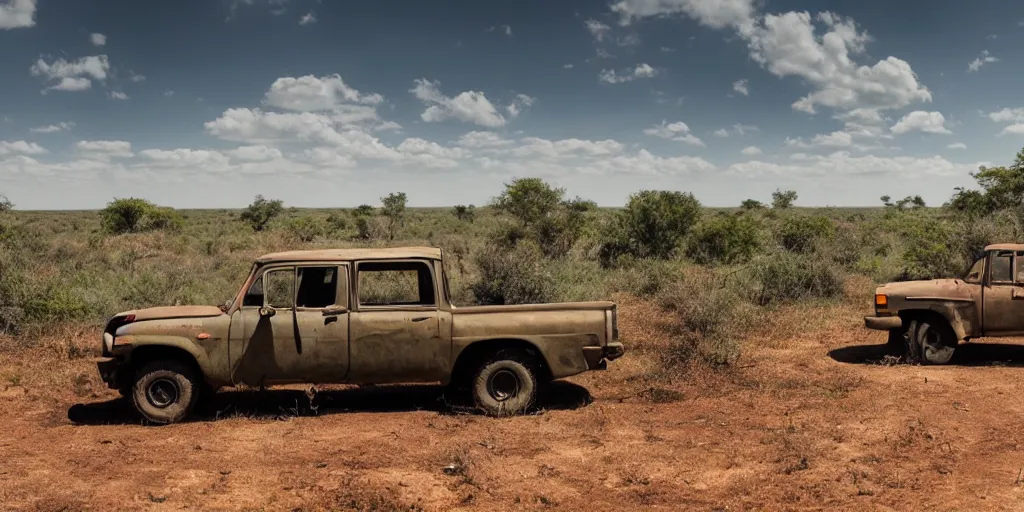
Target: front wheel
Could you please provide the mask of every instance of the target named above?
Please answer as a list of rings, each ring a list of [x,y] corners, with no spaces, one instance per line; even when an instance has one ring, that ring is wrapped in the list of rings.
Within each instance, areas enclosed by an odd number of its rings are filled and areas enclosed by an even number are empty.
[[[946,322],[930,319],[912,322],[908,334],[908,353],[910,361],[922,364],[935,365],[947,364],[951,360],[957,345],[956,334]]]
[[[537,374],[537,364],[533,358],[521,351],[500,351],[481,365],[475,374],[472,384],[472,393],[476,407],[490,416],[507,416],[524,413],[532,407],[536,401],[539,384]]]
[[[194,371],[190,366],[175,360],[161,360],[148,363],[140,368],[136,373],[132,394],[133,403],[138,411],[147,421],[157,424],[167,424],[181,421],[191,412],[199,397],[201,386]]]

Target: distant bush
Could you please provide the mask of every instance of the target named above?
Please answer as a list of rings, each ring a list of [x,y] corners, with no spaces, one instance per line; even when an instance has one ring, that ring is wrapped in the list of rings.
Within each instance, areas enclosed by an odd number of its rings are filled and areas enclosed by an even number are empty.
[[[475,217],[475,206],[471,204],[467,206],[459,204],[461,205],[456,205],[453,209],[453,213],[456,218],[461,221],[466,221],[472,223]]]
[[[754,302],[762,306],[772,304],[789,303],[801,300],[814,299],[833,299],[843,296],[843,278],[831,262],[818,260],[805,256],[786,253],[778,253],[754,262],[748,270],[752,282],[749,288]]]
[[[745,210],[752,210],[761,209],[766,206],[761,202],[753,199],[746,199],[741,203],[740,207]]]
[[[747,261],[760,249],[762,228],[756,217],[746,214],[725,214],[706,219],[696,227],[691,236],[687,249],[688,256],[698,263],[706,264],[715,262],[729,264]]]
[[[836,234],[837,229],[834,222],[827,217],[819,215],[791,215],[783,219],[777,231],[776,235],[781,246],[791,252],[806,253],[812,251],[819,240],[827,240],[833,238]]]
[[[386,238],[388,235],[388,230],[384,220],[378,217],[357,216],[355,222],[357,233],[355,238],[363,240],[377,240]]]
[[[675,252],[683,240],[697,222],[701,214],[701,204],[692,194],[673,191],[644,190],[631,195],[625,209],[620,212],[615,221],[607,230],[603,236],[600,259],[603,266],[611,266],[623,255],[629,255],[640,258],[668,258]]]
[[[5,212],[12,210],[14,205],[11,202],[6,196],[0,194],[0,213]]]
[[[777,189],[776,191],[772,193],[772,209],[789,209],[798,197],[797,193],[791,190],[783,191]]]
[[[327,227],[324,221],[312,216],[301,216],[290,219],[286,225],[287,231],[301,242],[310,242],[317,238],[325,235],[327,231]]]
[[[562,201],[565,191],[561,188],[553,187],[539,178],[518,178],[505,185],[505,190],[493,201],[492,206],[498,211],[506,213],[520,221],[523,225],[528,226],[535,224],[555,211]]]
[[[478,280],[470,287],[477,302],[481,304],[518,304],[550,302],[553,297],[554,283],[551,277],[543,270],[541,251],[533,243],[519,243],[513,250],[489,244],[476,253],[474,260],[478,270]]]
[[[101,225],[104,231],[111,234],[120,234],[140,232],[161,229],[171,230],[178,229],[182,226],[183,220],[180,214],[171,208],[159,207],[146,200],[137,198],[124,198],[112,200],[100,213],[101,219]]]
[[[381,198],[382,204],[381,212],[388,220],[387,228],[389,240],[395,240],[396,230],[404,224],[407,200],[407,195],[402,191],[397,193],[392,193],[387,196]]]
[[[284,209],[282,200],[270,200],[266,199],[261,195],[257,195],[254,200],[240,215],[240,219],[250,224],[253,230],[258,232],[263,231],[272,220],[283,212]]]
[[[352,210],[352,214],[354,217],[367,216],[371,216],[375,214],[376,210],[373,206],[367,204],[363,204]]]

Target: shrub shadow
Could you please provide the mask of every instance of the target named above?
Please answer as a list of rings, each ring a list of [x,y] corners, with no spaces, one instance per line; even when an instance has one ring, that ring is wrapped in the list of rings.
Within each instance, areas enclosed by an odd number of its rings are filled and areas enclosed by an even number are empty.
[[[1024,366],[1024,345],[997,343],[961,343],[957,348],[952,359],[947,365],[964,366],[1009,366],[1013,367]],[[883,364],[893,364],[902,355],[885,344],[877,345],[858,345],[839,348],[829,352],[829,356],[834,360],[841,363],[874,365]]]
[[[454,400],[446,388],[436,385],[386,385],[333,390],[320,390],[310,399],[305,390],[293,389],[243,390],[230,389],[217,393],[209,403],[197,408],[189,421],[212,421],[237,417],[285,420],[294,417],[366,412],[400,412],[429,411],[441,414],[478,414],[466,399]],[[142,420],[129,399],[120,398],[102,402],[72,405],[66,413],[72,423],[81,425],[142,424]],[[537,410],[572,410],[588,405],[593,401],[588,389],[570,382],[555,381],[549,385],[546,392],[539,400]]]

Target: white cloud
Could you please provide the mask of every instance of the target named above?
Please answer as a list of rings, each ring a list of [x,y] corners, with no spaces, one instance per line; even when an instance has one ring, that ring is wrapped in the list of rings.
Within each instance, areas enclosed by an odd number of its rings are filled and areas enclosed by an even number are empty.
[[[843,131],[837,131],[827,134],[819,134],[814,136],[809,142],[805,142],[802,138],[798,137],[794,139],[787,137],[785,141],[786,145],[793,147],[804,148],[820,147],[831,148],[845,148],[853,146],[853,139],[850,133]]]
[[[69,130],[74,127],[75,123],[73,122],[60,122],[60,123],[33,128],[30,129],[30,132],[35,133],[54,133]]]
[[[716,130],[713,134],[718,137],[722,137],[723,138],[731,136],[729,135],[743,136],[748,133],[746,132],[759,131],[759,127],[752,125],[747,125],[740,123],[732,125],[731,130],[724,128]]]
[[[344,103],[356,103],[368,105],[375,105],[383,102],[383,97],[377,93],[364,94],[346,84],[338,73],[318,78],[312,75],[297,77],[282,77],[275,80],[265,95],[263,102],[266,105],[287,110],[303,112],[329,111],[336,109]]]
[[[583,23],[595,40],[602,41],[610,31],[610,27],[608,25],[593,19],[588,19]]]
[[[146,80],[146,77],[142,75],[137,74],[133,72],[130,72],[130,80],[133,82],[137,83],[142,82]]]
[[[616,39],[616,44],[623,47],[636,46],[640,44],[641,42],[639,35],[632,33],[620,38]]]
[[[997,112],[988,113],[988,117],[995,122],[1024,122],[1024,108],[1013,108],[1015,109],[1005,108]]]
[[[518,94],[513,102],[506,106],[506,110],[510,118],[516,118],[524,109],[530,107],[536,102],[536,98],[523,94]]]
[[[159,167],[169,167],[173,168],[182,167],[201,169],[205,172],[213,172],[227,170],[228,159],[225,155],[217,151],[182,148],[169,150],[157,149],[149,149],[138,152],[139,156],[149,161],[151,165]]]
[[[563,69],[572,69],[574,66],[574,64],[570,63],[569,63],[562,65]]]
[[[822,177],[832,179],[843,177],[859,177],[870,176],[876,178],[898,177],[903,178],[920,178],[940,176],[962,176],[977,169],[978,164],[961,164],[953,163],[939,156],[919,158],[915,157],[881,157],[870,155],[855,157],[843,150],[827,155],[810,155],[802,154],[800,159],[793,159],[800,164],[786,165],[755,161],[732,164],[725,173],[749,177],[767,176],[784,177]]]
[[[0,2],[0,30],[7,30],[17,28],[24,28],[31,27],[35,25],[34,17],[36,9],[36,0],[8,0],[10,1]]]
[[[504,146],[512,144],[512,140],[506,139],[493,132],[487,131],[473,131],[463,135],[455,142],[459,146],[469,148],[486,148]]]
[[[714,132],[714,135],[718,137],[729,137],[730,134],[728,130],[723,128],[724,129],[719,129]]]
[[[705,146],[704,142],[690,132],[690,128],[683,122],[668,123],[664,120],[660,125],[656,125],[650,128],[644,130],[644,134],[670,140],[683,142],[694,145],[701,146]]]
[[[107,37],[103,34],[99,33],[91,33],[90,36],[90,40],[93,45],[98,46],[106,46]]]
[[[317,19],[314,13],[311,11],[301,17],[299,21],[299,25],[305,25],[315,23]]]
[[[605,83],[614,84],[627,82],[642,78],[652,78],[659,74],[658,70],[645,63],[640,63],[632,70],[628,70],[620,74],[613,70],[602,70],[599,74],[599,81]]]
[[[129,96],[123,92],[119,91],[110,91],[109,95],[111,99],[120,100],[125,100],[129,99]]]
[[[76,150],[80,153],[92,158],[104,160],[111,158],[128,158],[133,156],[130,142],[124,141],[97,140],[91,141],[78,141],[75,146]]]
[[[473,91],[467,91],[460,93],[454,97],[448,97],[439,91],[440,82],[423,79],[414,80],[414,86],[410,91],[428,107],[421,114],[422,120],[426,122],[440,122],[452,118],[490,128],[500,127],[506,124],[506,120],[486,97],[483,92]]]
[[[749,92],[748,79],[742,79],[733,83],[732,87],[734,91],[739,93],[745,96],[749,96]]]
[[[1005,127],[999,135],[1019,135],[1024,134],[1024,123],[1017,123]]]
[[[5,156],[13,154],[24,155],[37,155],[49,152],[44,148],[35,143],[22,140],[16,141],[0,141],[0,156]]]
[[[966,149],[967,147],[964,143],[960,142],[956,142],[958,143],[954,143],[947,146],[950,149]]]
[[[994,63],[999,61],[999,59],[993,56],[991,56],[988,50],[983,50],[980,56],[968,64],[968,72],[975,72],[979,71],[981,67],[985,64],[990,63]]]
[[[49,63],[40,57],[31,67],[30,71],[33,76],[43,76],[52,81],[58,81],[48,89],[70,91],[81,91],[90,88],[91,84],[90,77],[100,81],[105,80],[110,69],[110,65],[106,55],[83,57],[74,61],[67,61],[61,58]]]
[[[745,148],[739,152],[743,155],[748,156],[760,155],[763,153],[761,149],[755,146],[749,146]]]
[[[901,118],[896,124],[892,126],[891,131],[896,134],[903,134],[914,131],[918,131],[936,134],[952,134],[944,125],[945,121],[944,115],[939,112],[914,111]]]
[[[723,28],[736,25],[750,20],[756,12],[750,0],[621,0],[610,8],[620,15],[622,24],[630,24],[634,19],[660,15],[685,14],[712,28]]]

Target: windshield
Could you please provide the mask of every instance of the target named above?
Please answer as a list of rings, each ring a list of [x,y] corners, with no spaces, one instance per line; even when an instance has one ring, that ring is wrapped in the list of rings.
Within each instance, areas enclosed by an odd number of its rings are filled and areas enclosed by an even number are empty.
[[[964,278],[964,281],[970,283],[980,283],[984,268],[985,258],[981,257],[975,261],[967,272]]]

